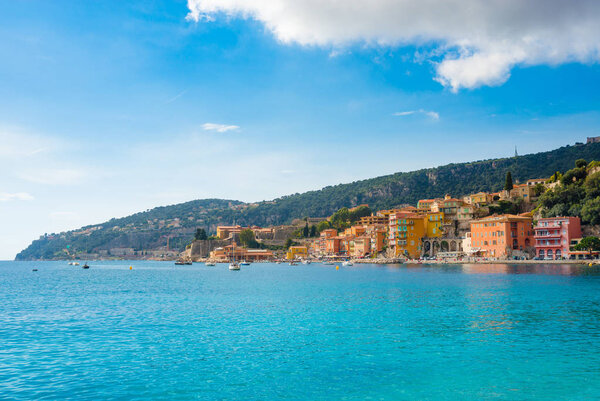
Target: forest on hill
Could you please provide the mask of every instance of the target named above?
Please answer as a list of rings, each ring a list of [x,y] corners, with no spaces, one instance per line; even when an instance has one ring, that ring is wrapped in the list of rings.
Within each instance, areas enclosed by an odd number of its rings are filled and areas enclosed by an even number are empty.
[[[232,224],[264,226],[286,224],[297,218],[330,216],[341,208],[368,204],[373,211],[408,204],[415,205],[419,199],[441,197],[448,193],[457,196],[484,191],[497,191],[503,188],[506,173],[510,171],[514,180],[522,182],[534,178],[548,178],[557,172],[568,172],[578,159],[600,160],[600,142],[582,145],[566,146],[551,151],[514,157],[453,164],[409,172],[404,172],[328,187],[318,190],[286,196],[270,201],[250,204],[229,200],[207,199],[160,207],[126,217],[64,233],[43,235],[15,257],[19,260],[65,258],[70,253],[93,253],[99,250],[123,247],[146,250],[164,246],[168,237],[172,249],[183,249],[192,238],[196,228],[203,228],[211,234],[219,224]]]

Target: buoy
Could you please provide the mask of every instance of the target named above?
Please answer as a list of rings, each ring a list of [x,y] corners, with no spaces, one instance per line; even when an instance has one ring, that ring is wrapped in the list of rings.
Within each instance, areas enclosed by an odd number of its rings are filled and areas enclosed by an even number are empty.
[[[336,270],[339,270],[339,266],[340,265],[336,266]]]
[[[594,265],[590,262],[588,266],[591,267]]]
[[[132,270],[132,266],[130,266],[129,269]]]

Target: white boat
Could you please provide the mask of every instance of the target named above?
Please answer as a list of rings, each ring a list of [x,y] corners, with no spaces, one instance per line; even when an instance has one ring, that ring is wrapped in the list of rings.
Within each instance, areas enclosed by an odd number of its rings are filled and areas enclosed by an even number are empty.
[[[240,270],[240,265],[235,259],[235,243],[233,240],[233,235],[232,238],[232,254],[231,252],[232,257],[229,266],[229,270]]]
[[[327,261],[322,264],[326,265],[334,265],[334,263],[335,262]]]
[[[291,266],[295,266],[299,264],[298,263],[293,261],[289,262],[290,267]]]
[[[205,264],[205,266],[216,266],[216,263],[215,262],[207,261]]]
[[[240,262],[240,265],[244,266],[248,266],[251,264],[249,263],[251,262],[244,261]]]
[[[350,261],[345,261],[341,264],[344,266],[353,266],[353,263]]]
[[[304,260],[303,259],[302,264],[306,264],[305,265],[311,264],[311,261],[309,260]]]

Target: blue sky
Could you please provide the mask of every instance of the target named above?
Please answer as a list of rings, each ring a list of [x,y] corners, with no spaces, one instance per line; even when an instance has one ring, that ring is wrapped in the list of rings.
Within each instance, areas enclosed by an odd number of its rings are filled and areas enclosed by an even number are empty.
[[[596,28],[590,28],[589,39],[581,36],[588,21],[577,23],[576,17],[595,19],[598,14],[587,9],[570,20],[537,21],[542,28],[561,26],[554,42],[534,48],[497,45],[502,25],[495,20],[478,28],[492,39],[464,44],[461,35],[485,37],[462,32],[461,21],[433,33],[420,25],[401,32],[377,17],[392,1],[363,2],[369,11],[357,28],[343,18],[355,18],[346,10],[336,10],[333,0],[318,2],[254,2],[193,0],[186,1],[13,1],[0,3],[0,169],[0,259],[9,259],[41,234],[72,229],[156,206],[209,197],[258,201],[344,182],[449,163],[512,155],[516,144],[521,154],[552,149],[600,134],[600,72]],[[567,24],[578,26],[576,51],[561,43]],[[412,10],[423,20],[438,18],[424,11]],[[523,31],[521,37],[531,37],[536,32]],[[544,28],[544,37],[554,35]],[[322,11],[314,4],[325,4]]]

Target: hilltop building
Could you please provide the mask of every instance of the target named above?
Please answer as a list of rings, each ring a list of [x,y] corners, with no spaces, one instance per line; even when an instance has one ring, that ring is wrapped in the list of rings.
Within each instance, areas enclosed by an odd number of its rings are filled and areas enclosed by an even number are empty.
[[[587,137],[587,144],[596,143],[600,143],[600,136],[596,136],[598,137]]]

